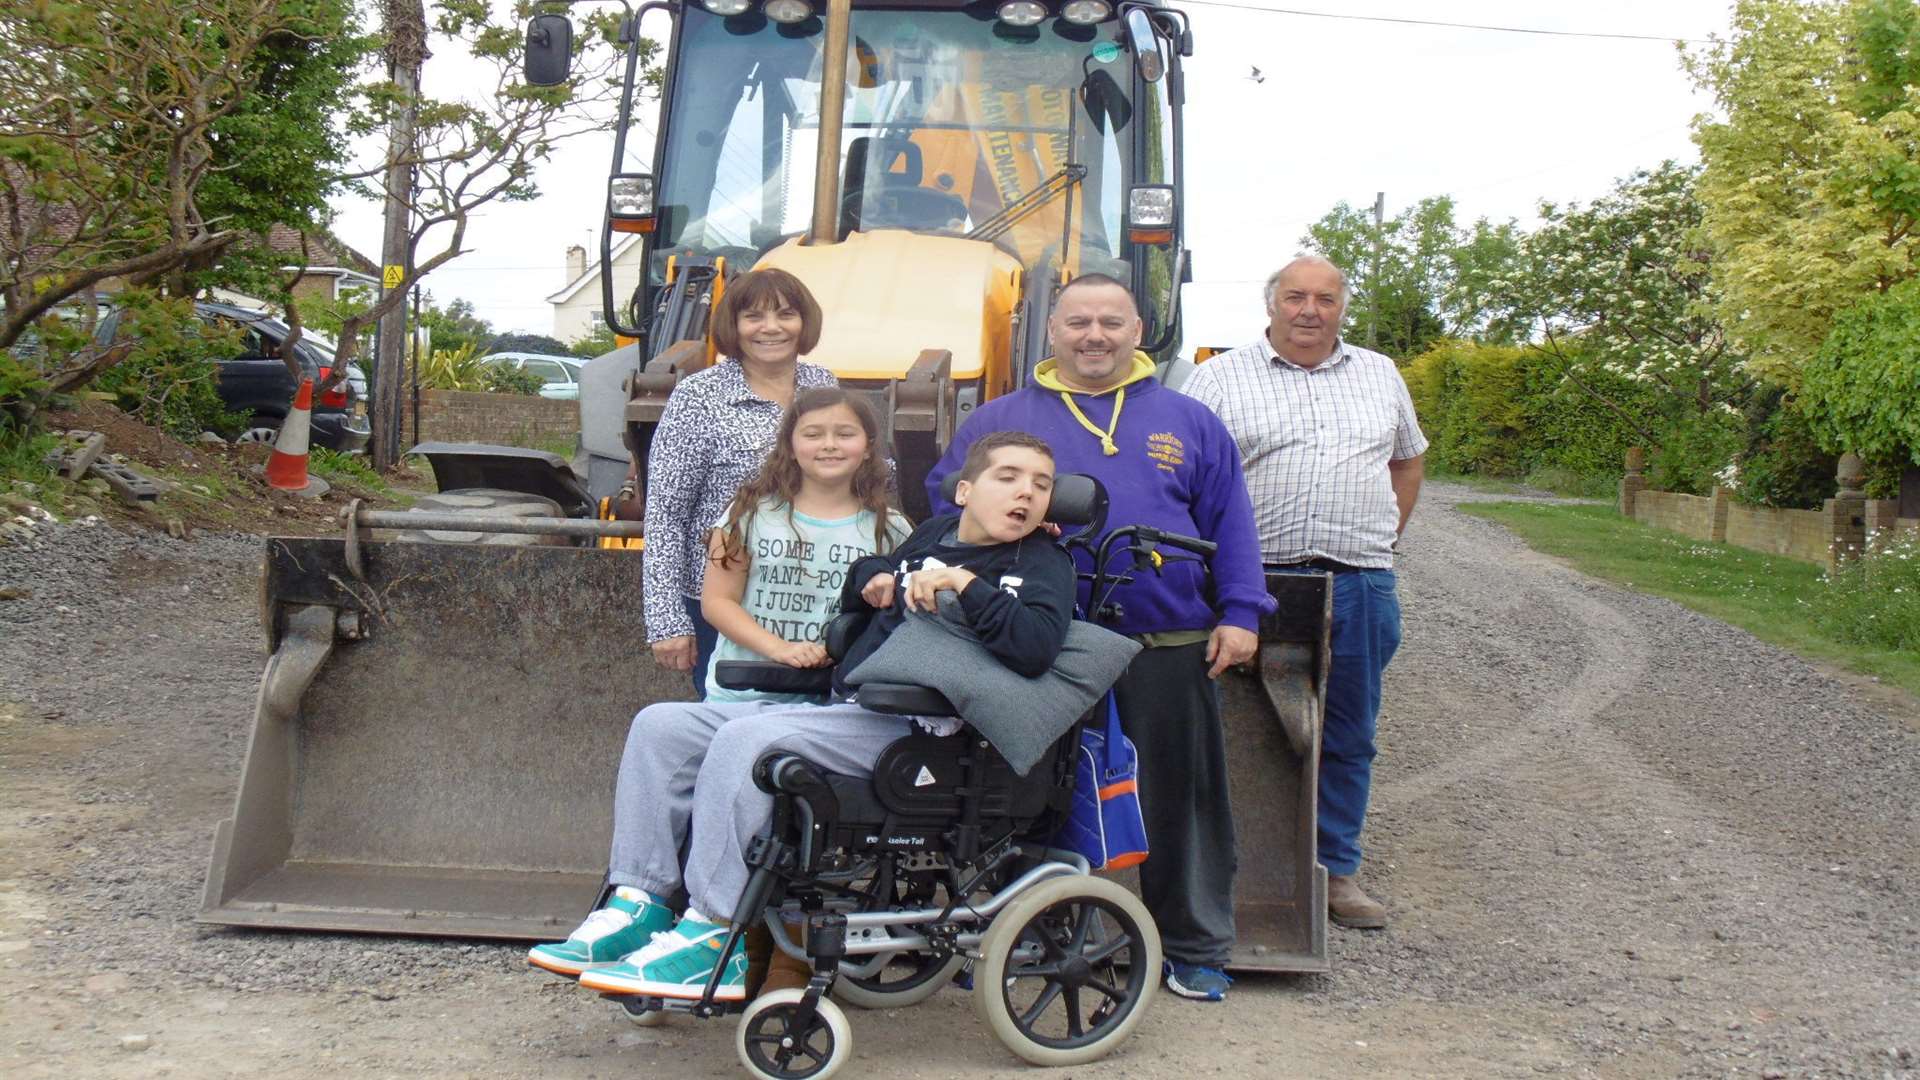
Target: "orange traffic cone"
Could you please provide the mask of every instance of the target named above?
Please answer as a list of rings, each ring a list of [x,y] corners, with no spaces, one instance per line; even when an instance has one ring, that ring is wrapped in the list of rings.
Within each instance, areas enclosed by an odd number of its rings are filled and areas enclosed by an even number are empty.
[[[308,470],[313,384],[312,379],[303,379],[295,397],[292,410],[283,423],[273,445],[272,453],[265,467],[265,477],[272,488],[291,491],[304,491],[311,485]]]

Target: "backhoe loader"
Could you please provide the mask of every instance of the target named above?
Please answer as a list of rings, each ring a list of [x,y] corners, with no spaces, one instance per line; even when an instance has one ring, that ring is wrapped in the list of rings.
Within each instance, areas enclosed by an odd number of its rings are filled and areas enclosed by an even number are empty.
[[[613,491],[636,459],[642,483],[659,415],[677,380],[714,362],[707,317],[733,277],[755,267],[782,267],[805,281],[824,309],[824,335],[810,358],[874,399],[908,514],[925,515],[924,477],[973,407],[1024,384],[1046,352],[1046,321],[1058,286],[1080,273],[1103,272],[1131,285],[1146,324],[1142,347],[1165,367],[1179,344],[1179,288],[1190,276],[1182,201],[1182,64],[1194,45],[1182,12],[1142,0],[655,0],[627,10],[620,35],[627,58],[600,249],[603,269],[638,244],[642,273],[631,296],[601,275],[606,322],[629,344],[591,363],[582,378],[583,506]],[[685,696],[685,677],[653,667],[639,608],[641,551],[550,545],[491,546],[373,541],[371,529],[633,537],[638,523],[476,514],[429,520],[353,508],[344,539],[270,540],[262,600],[270,656],[234,817],[219,828],[201,919],[216,923],[518,938],[563,936],[594,900],[606,859],[614,768],[629,717],[648,702]],[[1326,577],[1273,576],[1280,612],[1263,624],[1257,665],[1224,679],[1240,851],[1238,969],[1325,970],[1325,871],[1314,862],[1314,783],[1331,598]],[[563,83],[575,42],[570,19],[553,11],[534,15],[527,36],[527,82]],[[666,45],[650,147],[640,108],[643,29]],[[515,488],[495,460],[488,484]]]

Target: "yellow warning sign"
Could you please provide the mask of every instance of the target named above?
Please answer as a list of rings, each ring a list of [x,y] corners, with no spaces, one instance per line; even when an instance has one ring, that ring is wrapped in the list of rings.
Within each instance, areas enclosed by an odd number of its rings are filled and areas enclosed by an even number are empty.
[[[404,280],[404,269],[401,265],[388,265],[384,266],[383,285],[385,289],[394,289],[400,287]]]

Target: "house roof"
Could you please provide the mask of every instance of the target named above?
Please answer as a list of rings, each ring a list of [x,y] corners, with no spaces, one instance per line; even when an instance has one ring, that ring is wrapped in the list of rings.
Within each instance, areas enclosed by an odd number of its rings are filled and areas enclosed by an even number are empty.
[[[546,297],[547,302],[557,304],[569,302],[585,285],[598,280],[601,263],[597,260],[587,266],[584,272],[557,292]],[[641,238],[639,234],[625,234],[611,249],[611,260],[617,263],[626,252],[639,242]]]
[[[306,249],[306,263],[316,268],[327,267],[346,268],[375,279],[380,277],[380,266],[343,242],[329,231],[321,230],[307,234]],[[272,226],[267,237],[268,245],[275,251],[298,256],[303,249],[300,231],[282,224]]]

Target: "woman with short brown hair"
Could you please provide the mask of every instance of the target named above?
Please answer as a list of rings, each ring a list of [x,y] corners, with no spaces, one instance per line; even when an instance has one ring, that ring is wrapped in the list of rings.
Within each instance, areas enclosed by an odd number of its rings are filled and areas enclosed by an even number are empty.
[[[758,471],[797,392],[838,382],[827,369],[798,359],[817,346],[822,328],[821,308],[805,285],[785,270],[754,270],[729,283],[712,317],[712,334],[719,358],[713,366],[683,378],[670,397],[653,440],[645,508],[647,547],[643,564],[645,612],[649,642],[657,663],[691,673],[697,695],[704,693],[707,662],[714,648],[715,630],[700,615],[700,593],[706,565],[705,533],[721,522],[737,490]]]

